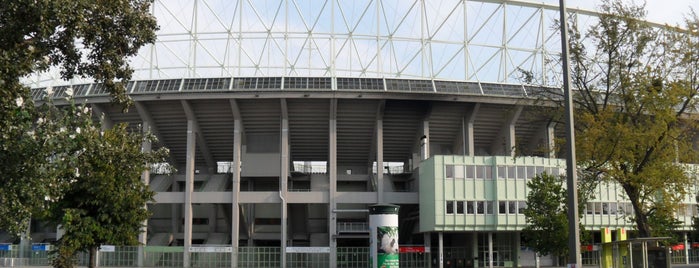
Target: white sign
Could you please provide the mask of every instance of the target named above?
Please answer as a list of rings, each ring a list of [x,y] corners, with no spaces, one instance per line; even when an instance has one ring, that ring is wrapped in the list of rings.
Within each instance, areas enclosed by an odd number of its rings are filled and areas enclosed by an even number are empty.
[[[199,252],[210,253],[214,253],[233,252],[232,247],[190,247],[189,250],[189,252]]]
[[[330,253],[330,248],[328,247],[286,247],[286,252],[289,253]]]
[[[113,245],[101,245],[99,249],[99,251],[104,252],[115,252],[115,246]]]

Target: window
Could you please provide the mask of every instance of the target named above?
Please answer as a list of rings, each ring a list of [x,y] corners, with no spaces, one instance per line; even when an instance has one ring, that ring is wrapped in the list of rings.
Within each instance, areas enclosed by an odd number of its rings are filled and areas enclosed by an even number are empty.
[[[446,214],[453,214],[454,212],[454,201],[446,201]]]
[[[464,201],[457,201],[456,205],[457,205],[456,213],[459,214],[464,214]]]
[[[486,213],[489,214],[494,214],[495,206],[495,201],[487,201],[486,204],[486,209],[487,209]]]
[[[483,166],[476,166],[476,179],[484,179],[484,170]]]
[[[455,166],[454,167],[454,178],[457,179],[464,179],[464,166],[462,165],[457,165]]]
[[[515,214],[517,213],[516,206],[517,202],[515,201],[509,201],[508,204],[508,213],[511,214]]]
[[[512,166],[508,167],[507,168],[508,172],[507,174],[507,178],[510,179],[515,179],[516,177],[515,178],[516,172],[516,167]]]
[[[586,205],[586,214],[590,215],[594,214],[594,203],[590,202],[589,201]]]
[[[525,167],[519,166],[515,168],[517,169],[516,177],[518,179],[525,179]]]
[[[609,203],[602,203],[602,214],[607,215],[611,214],[610,213],[609,208]]]
[[[473,166],[466,166],[466,178],[472,179],[475,178],[475,174],[474,176],[475,171],[475,167]]]
[[[499,166],[497,169],[498,175],[497,173],[497,178],[499,179],[503,179],[507,178],[506,173],[507,168],[503,166]]]
[[[445,178],[449,179],[453,179],[454,177],[454,165],[446,165],[445,168]]]
[[[485,205],[483,201],[476,201],[477,214],[485,214]]]
[[[524,214],[524,211],[527,207],[526,201],[518,201],[518,213],[520,214]]]
[[[467,210],[467,214],[474,214],[474,202],[470,201],[466,201]]]
[[[507,210],[507,201],[499,201],[498,213],[501,214],[505,214],[507,213],[506,208]]]

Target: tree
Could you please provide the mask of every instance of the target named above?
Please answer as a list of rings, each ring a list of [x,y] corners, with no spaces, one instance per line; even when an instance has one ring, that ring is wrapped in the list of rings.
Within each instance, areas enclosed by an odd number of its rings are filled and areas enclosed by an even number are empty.
[[[523,230],[524,244],[536,250],[537,253],[544,255],[553,255],[560,258],[568,255],[568,245],[567,192],[564,186],[566,180],[562,177],[543,173],[534,177],[527,182],[527,186],[529,190],[527,197],[527,207],[523,210],[527,224]],[[589,198],[591,191],[587,185],[579,185],[580,192],[579,199],[582,200],[581,205]],[[580,228],[582,234],[585,234],[584,229],[581,223]],[[582,217],[582,209],[579,209],[579,217]]]
[[[151,215],[144,205],[155,195],[139,177],[148,167],[147,163],[163,162],[168,151],[164,148],[154,151],[141,151],[142,142],[152,142],[156,139],[151,135],[143,135],[138,132],[129,132],[123,123],[102,132],[98,124],[93,123],[88,109],[73,106],[62,112],[78,115],[72,120],[81,124],[71,133],[76,161],[72,169],[62,175],[66,185],[63,192],[54,200],[47,200],[45,218],[49,222],[60,226],[65,234],[58,240],[56,253],[52,261],[53,267],[74,267],[75,253],[89,249],[90,260],[89,267],[96,267],[96,253],[100,245],[106,244],[117,245],[138,245],[137,236],[141,231],[142,223]]]
[[[695,162],[698,157],[692,142],[697,133],[696,122],[688,116],[690,112],[696,112],[696,96],[699,88],[696,79],[696,48],[691,42],[691,35],[672,28],[654,28],[644,21],[645,13],[644,6],[627,6],[618,1],[604,1],[600,8],[603,15],[582,36],[574,24],[570,30],[571,81],[575,89],[574,95],[577,163],[582,171],[581,180],[593,181],[611,181],[620,185],[634,210],[629,219],[635,223],[640,238],[665,234],[677,225],[673,215],[693,183],[691,176],[687,174],[680,162]],[[548,95],[558,99],[562,93],[551,91]]]
[[[0,5],[0,228],[18,236],[27,231],[30,218],[44,219],[62,225],[66,233],[59,243],[57,266],[71,266],[70,257],[77,251],[93,249],[100,243],[133,244],[141,224],[147,215],[144,205],[152,196],[145,186],[134,182],[150,161],[159,160],[164,152],[140,153],[140,142],[153,139],[149,136],[144,137],[138,133],[128,133],[123,126],[101,133],[93,123],[88,108],[72,105],[58,108],[49,100],[56,96],[47,88],[48,100],[38,106],[33,102],[28,88],[21,81],[31,74],[54,70],[59,70],[61,79],[89,78],[104,85],[116,102],[126,108],[131,101],[125,93],[124,82],[131,78],[132,70],[128,63],[128,57],[134,56],[142,46],[155,41],[156,20],[148,11],[153,0],[125,0],[103,1],[79,0],[10,0]]]
[[[117,102],[123,104],[130,103],[122,82],[130,79],[132,71],[128,64],[127,57],[135,55],[140,47],[155,40],[156,21],[148,11],[152,0],[125,0],[103,1],[79,0],[11,0],[0,5],[0,228],[16,235],[26,232],[30,217],[42,211],[46,199],[56,199],[62,194],[65,184],[61,176],[71,169],[76,160],[70,152],[72,140],[65,138],[69,131],[77,129],[61,125],[71,121],[69,117],[52,118],[47,113],[53,104],[48,103],[36,108],[28,89],[20,80],[31,74],[54,69],[60,70],[61,78],[67,80],[75,77],[92,78],[104,84]]]

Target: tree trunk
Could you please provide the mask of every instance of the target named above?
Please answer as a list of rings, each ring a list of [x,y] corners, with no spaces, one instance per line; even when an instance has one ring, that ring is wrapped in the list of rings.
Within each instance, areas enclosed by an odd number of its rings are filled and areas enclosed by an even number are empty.
[[[97,266],[96,262],[97,252],[97,247],[95,246],[89,248],[89,263],[88,267],[91,268],[96,268]]]
[[[628,183],[620,183],[625,191],[632,205],[633,209],[634,220],[636,223],[636,229],[637,227],[639,237],[651,237],[651,228],[648,222],[648,218],[644,211],[641,209],[639,201],[640,197],[639,189],[636,187]]]

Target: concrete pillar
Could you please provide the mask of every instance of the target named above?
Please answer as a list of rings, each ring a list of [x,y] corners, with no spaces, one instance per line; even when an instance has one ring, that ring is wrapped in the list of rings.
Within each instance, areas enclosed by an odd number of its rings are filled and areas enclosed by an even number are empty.
[[[429,159],[430,155],[430,146],[429,125],[429,121],[425,120],[424,122],[423,120],[422,132],[422,136],[420,140],[420,148],[421,160]]]
[[[184,200],[185,201],[184,208],[184,246],[183,267],[191,267],[190,248],[192,244],[192,220],[193,216],[192,207],[192,198],[195,167],[195,149],[196,133],[194,130],[194,121],[188,119],[187,130],[187,139],[185,171],[186,181],[185,185]]]
[[[234,141],[233,151],[232,176],[232,195],[231,228],[231,243],[232,249],[231,268],[238,268],[238,253],[239,243],[240,221],[240,207],[239,203],[241,172],[241,144],[242,124],[241,120],[234,120],[234,130],[233,143]]]
[[[287,184],[289,175],[289,131],[288,120],[285,116],[282,120],[280,150],[281,155],[280,182],[280,189],[279,194],[281,201],[281,244],[281,257],[280,259],[282,268],[286,267],[286,251],[288,232],[287,220],[288,221],[286,196],[288,188]]]
[[[493,234],[492,232],[488,232],[488,267],[493,268],[494,264],[493,261]]]
[[[464,123],[464,146],[465,144],[464,150],[464,154],[470,156],[475,156],[475,140],[474,136],[475,122],[476,116],[480,107],[480,103],[476,103],[467,113]]]
[[[337,206],[336,201],[337,179],[338,175],[337,166],[337,127],[336,112],[337,100],[331,100],[330,108],[329,131],[329,149],[328,164],[329,186],[329,195],[328,214],[329,218],[328,222],[330,255],[329,256],[329,267],[337,267],[337,243],[336,239],[337,231],[337,215],[333,212]]]
[[[443,232],[438,232],[438,240],[439,258],[439,268],[444,268],[444,257],[443,236]]]
[[[143,266],[145,254],[144,247],[147,243],[147,227],[148,221],[147,219],[142,223],[141,232],[138,237],[139,243],[137,261],[138,266],[141,267]],[[141,179],[145,185],[148,185],[150,181],[150,170],[145,170],[141,175]],[[142,152],[150,152],[152,145],[150,141],[144,141],[141,148]],[[149,122],[145,121],[141,123],[143,128],[142,130],[144,134],[150,133],[150,126]],[[147,203],[143,205],[147,210]]]
[[[691,246],[688,240],[688,234],[686,233],[684,233],[684,241],[685,249],[684,247],[685,255],[685,264],[689,265],[689,251],[691,247]]]
[[[384,203],[384,187],[383,164],[383,122],[382,118],[378,118],[376,124],[376,154],[377,172],[376,176],[377,186],[377,199],[379,204]]]
[[[428,233],[423,233],[424,239],[423,237],[424,242],[425,252],[431,254],[427,254],[429,257],[427,263],[427,268],[431,268],[432,266],[431,256],[433,251],[432,252],[431,245],[431,233],[427,232]]]

